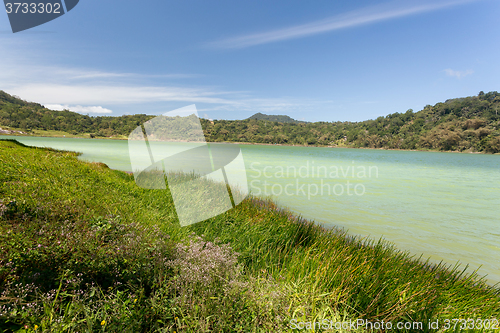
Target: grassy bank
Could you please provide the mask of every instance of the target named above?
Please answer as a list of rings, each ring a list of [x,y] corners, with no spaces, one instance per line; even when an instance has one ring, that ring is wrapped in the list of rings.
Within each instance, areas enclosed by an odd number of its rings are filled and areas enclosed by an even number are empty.
[[[444,328],[446,319],[500,319],[500,289],[489,286],[475,275],[466,275],[452,268],[420,261],[386,243],[359,239],[347,235],[341,230],[326,230],[291,214],[269,201],[251,197],[227,213],[188,227],[180,228],[169,190],[145,190],[136,186],[132,176],[97,163],[87,163],[77,160],[76,154],[23,146],[14,141],[0,141],[0,328],[6,331],[131,332],[287,332],[306,323],[327,319],[334,322],[363,319],[372,323],[393,322],[393,331],[428,331],[428,321],[440,320],[440,327]],[[396,322],[423,322],[423,329],[397,330]]]

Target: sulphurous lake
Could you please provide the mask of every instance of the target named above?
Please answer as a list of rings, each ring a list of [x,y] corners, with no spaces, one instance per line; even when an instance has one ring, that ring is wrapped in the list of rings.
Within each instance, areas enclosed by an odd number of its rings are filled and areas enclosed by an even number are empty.
[[[500,155],[470,154],[435,152],[284,146],[274,145],[240,145],[244,159],[249,191],[255,195],[271,197],[281,205],[304,217],[326,226],[337,226],[348,230],[351,234],[378,239],[383,238],[393,243],[399,248],[426,259],[430,257],[433,262],[443,261],[450,265],[469,265],[468,272],[476,271],[491,284],[500,282]],[[110,168],[132,172],[127,141],[121,140],[25,137],[0,136],[17,140],[27,145],[82,152],[80,160],[105,162]]]

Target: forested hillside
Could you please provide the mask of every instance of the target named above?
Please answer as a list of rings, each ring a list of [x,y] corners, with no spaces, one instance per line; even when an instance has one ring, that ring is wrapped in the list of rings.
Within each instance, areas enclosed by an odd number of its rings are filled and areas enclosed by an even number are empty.
[[[425,106],[423,110],[415,112],[411,109],[403,113],[396,113],[363,122],[319,122],[313,123],[283,121],[272,121],[260,119],[249,119],[232,121],[226,120],[201,120],[207,140],[211,142],[237,142],[330,146],[402,149],[428,149],[446,151],[462,151],[500,153],[500,93],[495,91],[487,93],[480,92],[477,96],[449,99],[444,102]],[[28,132],[35,129],[63,131],[74,134],[85,134],[95,136],[126,136],[139,125],[155,116],[140,115],[113,117],[92,117],[68,111],[50,111],[39,104],[26,102],[0,91],[0,125],[23,130]]]
[[[255,114],[248,118],[248,119],[253,120],[259,120],[274,121],[286,123],[304,123],[306,122],[296,120],[286,115],[269,115],[263,114],[259,112]]]
[[[86,133],[95,136],[104,137],[122,135],[127,136],[140,124],[154,117],[143,114],[131,115],[127,115],[118,117],[108,116],[100,116],[94,117],[69,111],[55,111],[47,109],[40,104],[27,102],[6,93],[0,90],[0,127],[4,126],[23,130],[28,132],[31,130],[42,130],[61,131],[77,135]]]
[[[207,121],[203,122],[207,138],[211,141],[226,141],[312,145],[402,149],[427,149],[447,151],[457,151],[500,152],[500,96],[498,92],[481,93],[476,96],[461,98],[451,99],[433,106],[429,105],[419,112],[415,112],[411,109],[403,113],[396,113],[375,119],[361,122],[327,122],[305,123],[288,123],[249,119],[238,121],[217,121],[213,124]]]

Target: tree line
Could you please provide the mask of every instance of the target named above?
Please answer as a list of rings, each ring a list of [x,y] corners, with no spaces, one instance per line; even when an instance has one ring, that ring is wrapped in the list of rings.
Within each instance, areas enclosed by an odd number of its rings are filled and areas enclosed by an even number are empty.
[[[94,116],[84,115],[66,110],[62,111],[56,111],[50,110],[37,103],[27,102],[17,97],[8,94],[0,90],[0,126],[4,126],[21,129],[28,132],[32,130],[61,131],[76,135],[85,134],[97,137],[122,136],[128,136],[137,126],[154,117],[143,114],[130,115],[126,115],[118,117],[108,116]]]
[[[446,151],[470,151],[496,153],[500,153],[500,94],[494,91],[489,93],[480,92],[477,96],[449,99],[444,102],[425,106],[422,111],[415,112],[410,109],[403,113],[395,113],[360,122],[318,122],[312,123],[293,121],[288,117],[270,118],[263,115],[243,120],[216,120],[200,119],[206,139],[210,142],[237,142],[326,146],[333,146],[400,149],[428,149]],[[110,116],[88,116],[69,111],[54,111],[46,109],[41,104],[26,102],[0,90],[0,125],[23,130],[28,132],[35,129],[62,131],[76,135],[107,136],[128,136],[136,127],[155,116],[141,114],[116,117]]]
[[[495,91],[487,93],[481,92],[476,96],[446,100],[445,102],[425,106],[423,110],[416,112],[410,109],[403,113],[395,113],[372,120],[357,122],[317,122],[313,123],[297,122],[282,122],[250,119],[235,121],[227,121],[223,120],[211,122],[203,119],[202,124],[208,141],[250,142],[255,143],[333,146],[400,149],[428,149],[446,151],[471,151],[495,153],[500,152],[500,94]]]

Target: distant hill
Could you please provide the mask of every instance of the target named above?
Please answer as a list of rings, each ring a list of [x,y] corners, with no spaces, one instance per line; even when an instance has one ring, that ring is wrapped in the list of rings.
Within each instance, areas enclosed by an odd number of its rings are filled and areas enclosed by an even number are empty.
[[[423,110],[416,112],[410,109],[403,113],[396,113],[360,122],[302,122],[283,115],[266,115],[259,112],[246,120],[209,120],[200,118],[201,123],[207,142],[237,142],[325,146],[337,146],[359,148],[372,148],[453,151],[500,153],[500,93],[495,91],[487,93],[481,92],[476,96],[449,99],[444,102],[425,106]],[[154,117],[142,114],[130,116],[88,116],[69,111],[55,111],[49,110],[39,104],[27,102],[0,90],[0,126],[29,133],[33,130],[62,131],[73,135],[127,137],[137,126]]]
[[[268,115],[261,113],[256,113],[247,119],[262,120],[285,123],[300,123],[304,121],[299,121],[292,118],[286,115]]]
[[[0,89],[0,129],[2,126],[16,129],[20,129],[28,133],[33,130],[52,131],[59,131],[71,134],[92,137],[127,136],[140,124],[154,117],[142,114],[117,117],[109,116],[92,116],[84,115],[66,110],[62,111],[58,111],[50,110],[37,103],[27,102],[15,96],[9,95]]]
[[[286,122],[277,117],[292,118],[285,116],[270,116],[258,114],[244,120],[234,121],[218,120],[214,124],[201,120],[208,141],[280,144],[365,148],[400,149],[500,153],[500,94],[495,91],[485,93],[481,91],[477,96],[448,99],[444,102],[425,106],[423,110],[416,112],[410,109],[402,113],[395,113],[369,120],[358,122],[320,122],[310,123],[294,121]],[[269,125],[269,120],[275,122]]]

